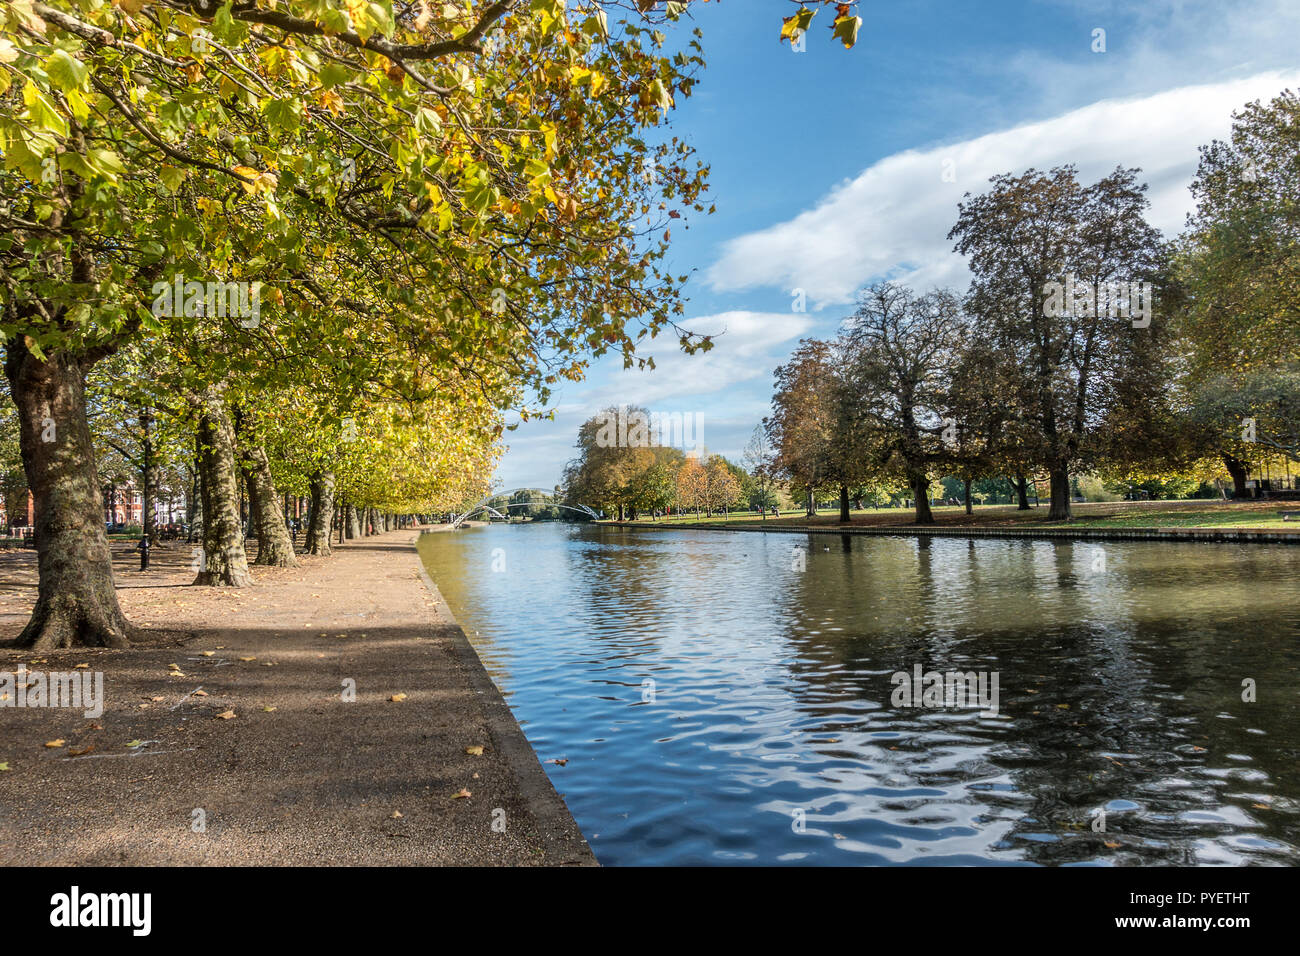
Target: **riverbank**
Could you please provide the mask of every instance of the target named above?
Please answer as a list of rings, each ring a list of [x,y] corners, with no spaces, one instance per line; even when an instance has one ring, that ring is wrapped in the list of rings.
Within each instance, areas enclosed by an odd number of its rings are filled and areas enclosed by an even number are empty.
[[[0,672],[102,672],[106,704],[99,717],[74,709],[0,708],[0,865],[592,865],[594,857],[491,680],[417,559],[411,530],[348,542],[328,558],[302,557],[298,569],[253,568],[256,587],[236,590],[190,587],[190,547],[158,548],[150,571],[141,573],[129,548],[114,548],[115,572],[122,607],[140,632],[136,646],[122,651],[92,649],[35,655],[11,647],[35,599],[34,553],[0,553]]]
[[[1127,540],[1202,541],[1224,543],[1300,544],[1300,521],[1283,521],[1279,511],[1300,510],[1298,502],[1246,502],[1160,501],[1075,504],[1075,517],[1070,523],[1046,520],[1046,507],[1023,512],[1011,506],[978,506],[970,516],[961,507],[935,507],[935,525],[915,525],[911,510],[884,509],[852,513],[850,523],[840,523],[838,512],[821,512],[811,519],[802,514],[763,519],[753,514],[724,520],[687,518],[601,522],[609,526],[669,530],[691,528],[716,530],[854,534],[889,536],[1030,538],[1118,541]]]

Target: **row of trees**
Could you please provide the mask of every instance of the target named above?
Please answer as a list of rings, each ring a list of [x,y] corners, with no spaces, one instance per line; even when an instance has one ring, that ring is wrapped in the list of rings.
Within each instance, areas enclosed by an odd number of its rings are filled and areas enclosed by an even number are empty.
[[[710,515],[739,508],[772,507],[776,499],[770,487],[756,481],[743,467],[701,448],[689,453],[660,443],[648,432],[641,438],[634,426],[631,439],[608,440],[613,430],[608,423],[619,418],[646,421],[651,417],[646,408],[611,407],[588,419],[580,428],[576,446],[579,453],[565,468],[561,491],[567,504],[581,504],[623,518],[673,509]]]
[[[197,474],[203,529],[203,583],[237,585],[247,581],[235,501],[244,482],[265,561],[292,561],[276,499],[286,491],[313,496],[317,547],[335,499],[383,510],[426,510],[480,489],[494,458],[503,407],[534,415],[558,382],[580,378],[592,358],[613,350],[633,364],[639,339],[670,329],[688,353],[709,343],[676,327],[683,279],[663,268],[671,225],[702,206],[707,170],[664,126],[677,100],[690,95],[703,62],[697,33],[672,47],[660,26],[682,14],[686,3],[469,0],[463,3],[244,0],[11,0],[0,9],[0,340],[25,484],[34,496],[40,579],[37,607],[20,640],[25,646],[124,645],[131,631],[117,603],[99,502],[98,454],[110,448],[139,473],[139,485],[151,496],[161,469],[188,462]],[[846,46],[857,30],[835,14]]]
[[[1205,147],[1192,189],[1198,204],[1185,235],[1167,243],[1145,217],[1148,201],[1135,169],[1120,169],[1092,184],[1081,183],[1073,166],[994,177],[987,193],[965,197],[950,235],[974,277],[965,298],[943,288],[921,293],[888,281],[869,287],[834,341],[805,340],[777,373],[773,412],[765,422],[774,472],[811,503],[820,490],[838,488],[845,521],[849,499],[874,484],[904,482],[913,494],[917,523],[931,523],[929,486],[940,475],[954,475],[966,484],[987,476],[1009,476],[1025,509],[1028,480],[1042,475],[1050,483],[1051,519],[1070,518],[1072,481],[1081,469],[1126,476],[1185,470],[1225,468],[1242,496],[1251,466],[1300,459],[1300,97],[1288,90],[1266,106],[1255,102],[1234,116],[1232,141]]]

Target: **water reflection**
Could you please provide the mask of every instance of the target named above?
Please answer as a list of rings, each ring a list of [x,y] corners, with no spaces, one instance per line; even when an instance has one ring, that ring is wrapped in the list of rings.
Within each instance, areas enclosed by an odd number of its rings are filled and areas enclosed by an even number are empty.
[[[1297,549],[1132,542],[1123,544],[651,531],[552,525],[483,528],[421,539],[424,562],[478,648],[539,755],[555,783],[604,863],[1296,863],[1300,856],[1298,665]],[[999,673],[999,712],[891,707],[891,674],[927,669]],[[1258,683],[1258,701],[1242,701],[1242,681]],[[496,548],[505,555],[505,571],[491,571]]]

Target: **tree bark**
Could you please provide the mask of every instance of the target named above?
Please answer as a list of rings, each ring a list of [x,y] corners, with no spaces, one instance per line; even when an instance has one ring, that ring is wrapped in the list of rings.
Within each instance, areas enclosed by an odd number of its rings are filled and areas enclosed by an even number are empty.
[[[245,587],[253,583],[249,573],[240,519],[234,427],[219,388],[210,387],[194,398],[196,406],[200,495],[204,520],[201,560],[194,585]]]
[[[911,478],[909,483],[914,495],[915,507],[915,523],[919,525],[930,525],[935,523],[930,504],[928,492],[930,481],[925,475],[914,474]]]
[[[851,521],[849,502],[849,494],[847,486],[841,485],[839,490],[840,518],[840,523],[847,523]]]
[[[1030,510],[1030,506],[1028,502],[1028,480],[1024,475],[1018,476],[1013,484],[1017,495],[1018,509],[1025,511]]]
[[[1237,499],[1244,499],[1250,496],[1247,486],[1248,476],[1248,468],[1247,463],[1226,454],[1222,456],[1226,467],[1233,481],[1233,497]]]
[[[142,490],[142,533],[149,541],[151,545],[156,543],[156,534],[155,501],[157,486],[157,467],[155,459],[153,436],[154,432],[154,417],[151,408],[141,408],[139,416],[141,435],[141,451],[140,466]]]
[[[259,445],[251,445],[243,451],[243,463],[252,521],[258,540],[258,553],[254,563],[261,566],[294,567],[298,565],[294,548],[294,543],[281,510],[280,496],[276,489],[265,449]]]
[[[78,646],[126,647],[132,633],[116,597],[110,551],[101,514],[101,495],[85,405],[85,374],[91,363],[65,353],[53,353],[43,362],[29,351],[20,337],[6,342],[5,372],[18,413],[20,451],[27,483],[34,497],[39,593],[31,618],[18,638],[19,646],[41,651]]]
[[[188,526],[187,543],[192,543],[201,540],[201,527],[203,520],[201,508],[201,494],[200,489],[198,440],[196,435],[195,446],[195,457],[191,477],[191,486],[187,504],[187,518]]]
[[[306,549],[309,554],[327,556],[331,554],[331,530],[333,511],[334,476],[332,471],[317,471],[310,477],[311,509],[306,542]]]
[[[361,523],[357,508],[349,502],[346,508],[345,514],[346,518],[346,532],[347,538],[352,539],[358,538],[362,536]]]
[[[965,511],[967,515],[973,515],[972,494],[971,496],[972,482],[970,479],[964,479],[964,495]]]
[[[1050,468],[1050,490],[1051,499],[1048,519],[1062,521],[1071,519],[1072,515],[1070,496],[1070,487],[1068,469],[1064,466],[1057,466]]]

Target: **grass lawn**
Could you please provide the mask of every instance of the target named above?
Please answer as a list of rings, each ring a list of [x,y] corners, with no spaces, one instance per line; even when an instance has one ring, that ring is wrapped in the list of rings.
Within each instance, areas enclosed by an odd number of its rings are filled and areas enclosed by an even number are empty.
[[[1283,521],[1278,512],[1285,510],[1300,511],[1300,502],[1266,501],[1227,502],[1206,500],[1084,503],[1073,505],[1074,518],[1069,522],[1048,522],[1046,504],[1020,512],[1012,505],[977,506],[969,517],[961,506],[937,506],[932,509],[937,525],[983,527],[1023,525],[1029,527],[1128,528],[1220,528],[1300,531],[1300,520]],[[840,526],[838,509],[823,509],[811,520],[801,512],[763,519],[754,512],[733,513],[725,519],[721,515],[697,518],[693,515],[657,519],[639,518],[635,524],[682,526],[725,523],[748,524],[764,523],[777,526]],[[911,509],[884,508],[852,512],[850,526],[873,527],[912,526],[914,513]]]

